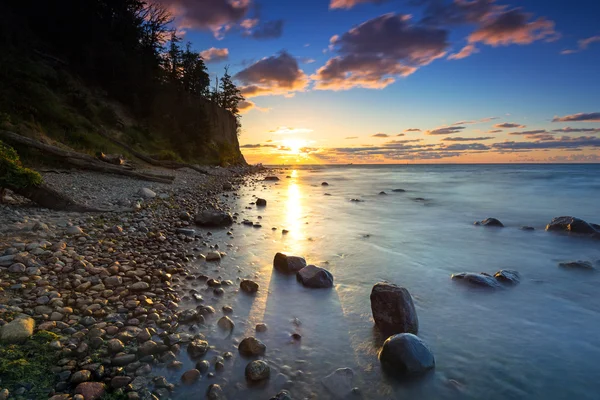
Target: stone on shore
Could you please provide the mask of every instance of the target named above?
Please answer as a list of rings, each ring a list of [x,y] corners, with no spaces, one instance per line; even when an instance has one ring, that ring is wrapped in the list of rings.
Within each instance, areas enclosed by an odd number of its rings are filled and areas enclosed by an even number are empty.
[[[196,340],[193,340],[188,344],[187,351],[191,358],[194,359],[199,358],[203,356],[207,353],[208,349],[208,342],[204,340],[198,339],[194,339]]]
[[[492,289],[501,287],[497,280],[492,276],[486,273],[471,273],[464,272],[460,273],[452,274],[451,279],[463,282],[475,287],[490,288]]]
[[[330,272],[323,268],[318,267],[314,265],[308,265],[297,272],[297,278],[305,287],[314,288],[331,288],[333,285],[333,276]]]
[[[425,343],[418,337],[410,333],[402,333],[390,337],[385,341],[379,355],[380,362],[393,373],[403,375],[411,375],[422,374],[435,367],[435,362],[433,354]]]
[[[266,200],[261,198],[257,198],[256,203],[257,206],[261,207],[265,207],[267,205],[267,201]]]
[[[233,222],[233,218],[231,214],[221,210],[217,209],[210,210],[205,210],[198,213],[195,218],[195,224],[206,227],[221,227],[231,225]]]
[[[233,321],[228,317],[227,316],[223,316],[218,320],[217,324],[220,329],[230,331],[230,332],[234,330],[235,325]]]
[[[251,362],[246,366],[245,371],[245,375],[248,380],[252,382],[256,382],[264,380],[270,378],[270,368],[267,363],[261,360],[256,360]]]
[[[75,393],[83,396],[84,400],[98,400],[104,396],[106,389],[105,385],[100,382],[83,382],[78,385],[75,389]]]
[[[185,385],[190,385],[196,382],[200,379],[201,375],[200,371],[196,369],[192,369],[185,372],[184,373],[181,377],[181,382]]]
[[[241,281],[240,285],[240,289],[245,292],[248,293],[255,293],[259,290],[259,286],[255,281],[245,279]]]
[[[596,224],[592,224],[585,221],[581,219],[569,216],[563,216],[561,217],[557,217],[552,219],[550,223],[546,227],[546,231],[559,231],[578,234],[600,234],[600,226]]]
[[[276,253],[273,263],[275,269],[280,272],[288,274],[296,273],[303,268],[307,266],[306,260],[302,257],[296,256],[291,256],[281,253]]]
[[[480,221],[475,222],[475,225],[479,225],[489,227],[504,227],[504,225],[498,219],[494,218],[487,218],[486,220]]]
[[[145,199],[151,199],[156,197],[157,195],[155,192],[148,188],[141,188],[138,192],[138,196]]]
[[[259,340],[253,337],[247,337],[240,342],[238,349],[241,355],[248,357],[263,355],[266,350],[266,345]]]
[[[354,373],[352,369],[348,368],[340,368],[335,371],[321,380],[322,383],[332,396],[338,399],[345,399],[353,393],[353,385]]]
[[[35,321],[29,317],[20,315],[9,323],[0,328],[0,340],[5,343],[10,344],[24,343],[29,337],[33,335],[35,325]]]
[[[221,387],[217,384],[211,384],[208,388],[207,392],[206,397],[209,400],[220,400],[224,399],[223,391],[222,391]]]
[[[379,282],[373,286],[370,297],[372,314],[376,325],[380,330],[386,333],[403,333],[407,332],[417,334],[419,326],[417,313],[413,302],[412,297],[407,289],[391,283],[385,282]]]
[[[280,179],[276,176],[267,176],[263,179],[266,181],[279,181]]]
[[[221,256],[220,252],[216,251],[211,251],[206,254],[206,261],[217,261],[221,260]]]
[[[393,189],[392,192],[404,192],[407,190],[401,189]]]

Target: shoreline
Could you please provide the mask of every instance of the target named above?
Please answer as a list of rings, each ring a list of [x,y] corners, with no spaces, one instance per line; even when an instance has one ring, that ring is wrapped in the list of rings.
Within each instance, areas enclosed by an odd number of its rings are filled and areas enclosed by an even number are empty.
[[[190,234],[195,213],[214,207],[231,212],[219,199],[220,195],[228,196],[254,175],[267,170],[251,167],[225,169],[215,167],[213,175],[203,175],[193,171],[174,171],[176,179],[173,185],[155,184],[132,179],[78,171],[52,176],[46,173],[48,183],[78,196],[88,204],[138,209],[111,213],[80,213],[58,212],[31,207],[15,198],[8,200],[17,204],[0,206],[0,218],[8,222],[0,230],[0,325],[4,326],[13,321],[22,320],[20,338],[13,340],[19,344],[0,346],[14,352],[16,365],[23,359],[18,352],[33,341],[39,342],[39,350],[51,350],[57,355],[51,358],[53,365],[43,365],[44,360],[28,359],[19,371],[27,373],[31,368],[43,369],[46,374],[57,376],[56,383],[22,382],[6,377],[0,382],[0,398],[17,395],[33,398],[45,398],[40,391],[45,391],[56,400],[71,398],[72,394],[82,394],[86,400],[113,394],[128,399],[160,397],[170,397],[174,386],[161,376],[151,378],[153,366],[176,363],[181,345],[172,336],[177,335],[180,318],[178,304],[184,294],[176,292],[177,282],[186,278],[191,261],[205,256],[190,251],[190,245],[208,239],[198,232]],[[139,186],[152,190],[155,197],[143,199]],[[1,391],[9,386],[10,392]],[[149,392],[153,385],[155,394]]]

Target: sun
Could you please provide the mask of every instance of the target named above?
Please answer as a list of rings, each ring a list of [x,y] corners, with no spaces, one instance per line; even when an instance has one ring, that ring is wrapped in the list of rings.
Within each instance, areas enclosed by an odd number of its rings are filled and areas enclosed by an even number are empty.
[[[281,143],[285,148],[289,149],[289,153],[297,155],[302,153],[302,148],[306,147],[308,143],[306,140],[302,139],[284,139]]]

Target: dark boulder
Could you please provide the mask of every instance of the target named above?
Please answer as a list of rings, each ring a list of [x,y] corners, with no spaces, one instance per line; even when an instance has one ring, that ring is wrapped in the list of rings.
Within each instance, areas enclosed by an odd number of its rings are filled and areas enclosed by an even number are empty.
[[[486,273],[471,273],[461,272],[463,273],[452,274],[451,279],[463,282],[473,286],[485,288],[497,288],[501,287],[497,280],[493,277]]]
[[[247,280],[245,279],[241,281],[240,285],[240,289],[245,292],[248,293],[255,293],[259,290],[259,285],[255,282],[251,280]]]
[[[475,222],[475,225],[479,225],[489,227],[504,227],[504,225],[498,219],[494,218],[487,218],[486,220],[480,221]]]
[[[187,350],[188,353],[192,359],[199,358],[203,356],[207,353],[208,349],[208,342],[205,341],[200,339],[196,339],[191,341],[188,345]]]
[[[392,192],[405,192],[405,190],[403,189],[393,189]]]
[[[411,295],[407,289],[391,283],[383,282],[375,284],[370,295],[371,307],[373,318],[377,327],[382,331],[390,334],[407,332],[416,334],[418,332],[419,324],[416,310]]]
[[[276,176],[267,176],[263,179],[266,181],[279,181],[280,179]]]
[[[297,278],[305,287],[314,288],[331,288],[333,285],[333,277],[331,273],[325,269],[318,267],[314,265],[308,265],[297,272]]]
[[[246,366],[245,371],[245,375],[247,379],[252,382],[256,382],[264,380],[269,379],[270,375],[270,369],[269,365],[265,362],[261,360],[256,360],[251,362]]]
[[[198,213],[195,218],[195,223],[201,226],[210,227],[219,227],[231,225],[233,222],[233,218],[231,214],[221,210],[217,209],[210,210],[205,210]]]
[[[379,359],[383,366],[395,374],[404,375],[413,375],[422,374],[435,367],[435,360],[433,355],[429,348],[421,339],[414,335],[409,333],[402,333],[390,337],[385,341],[379,355]]]
[[[266,345],[262,342],[254,337],[247,337],[241,341],[238,347],[240,354],[246,357],[258,356],[264,354],[266,350]]]
[[[600,233],[600,230],[598,230],[598,225],[589,223],[581,219],[573,217],[567,216],[563,216],[554,218],[546,227],[546,231],[559,231],[580,234],[596,234]]]
[[[267,205],[267,201],[266,200],[261,198],[257,198],[256,203],[257,206],[264,207]]]
[[[330,185],[326,182],[322,182],[321,185],[324,186],[328,186]]]
[[[386,195],[388,194],[384,191],[379,192],[379,195]]]
[[[523,226],[519,229],[525,231],[534,231],[535,229],[534,227],[528,226]]]
[[[494,278],[500,282],[505,284],[512,285],[516,284],[520,282],[520,275],[517,271],[511,270],[500,270],[494,274]]]
[[[593,271],[596,269],[595,268],[591,262],[587,261],[584,261],[579,260],[575,261],[563,262],[559,263],[559,267],[567,269],[573,269],[589,271]]]
[[[303,257],[295,256],[289,256],[285,254],[281,253],[276,253],[273,263],[275,269],[280,272],[289,274],[296,273],[307,265],[306,261]]]

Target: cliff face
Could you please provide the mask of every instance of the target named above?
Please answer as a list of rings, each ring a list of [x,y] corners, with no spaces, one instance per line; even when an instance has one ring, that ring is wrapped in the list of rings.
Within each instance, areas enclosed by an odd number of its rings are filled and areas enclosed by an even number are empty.
[[[240,150],[237,131],[237,123],[236,119],[232,113],[224,109],[209,101],[203,101],[206,115],[209,121],[210,126],[209,143],[216,147],[219,157],[224,163],[235,164],[245,164],[246,162]]]

